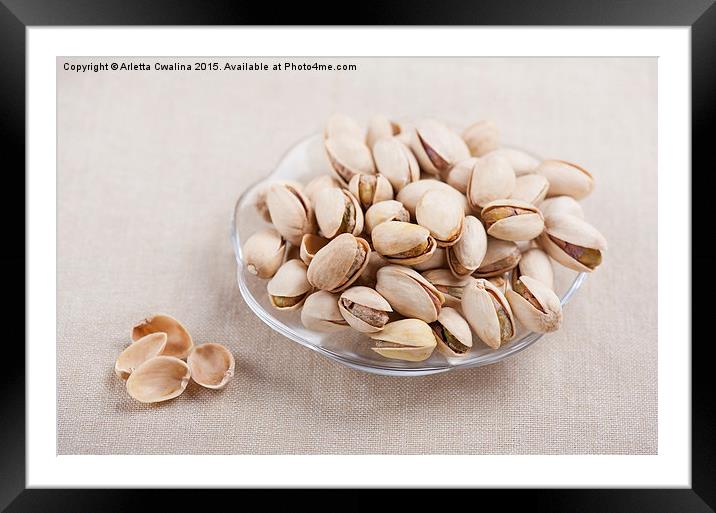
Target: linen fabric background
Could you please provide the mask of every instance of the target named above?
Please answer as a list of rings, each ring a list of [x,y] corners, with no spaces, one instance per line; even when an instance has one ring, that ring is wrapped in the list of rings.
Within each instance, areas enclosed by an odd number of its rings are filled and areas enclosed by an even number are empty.
[[[58,454],[359,454],[656,454],[657,438],[657,60],[649,58],[492,58],[206,59],[221,62],[292,62],[355,63],[359,70],[340,72],[121,72],[79,73],[62,70],[64,62],[197,62],[193,59],[120,59],[60,58],[57,63],[57,388]],[[543,155],[579,162],[595,175],[596,189],[583,203],[587,217],[611,244],[603,265],[586,282],[566,308],[564,327],[516,356],[491,366],[420,378],[380,377],[345,368],[275,333],[254,316],[242,300],[236,282],[236,265],[229,239],[229,220],[236,197],[249,185],[269,173],[288,147],[319,130],[332,112],[345,112],[365,123],[374,112],[408,120],[434,116],[460,128],[483,118],[497,122],[504,141]],[[226,344],[236,357],[236,376],[223,392],[205,390],[192,382],[180,398],[157,405],[143,405],[131,399],[113,369],[115,357],[127,346],[132,324],[154,312],[167,312],[182,320],[198,343],[211,341]]]

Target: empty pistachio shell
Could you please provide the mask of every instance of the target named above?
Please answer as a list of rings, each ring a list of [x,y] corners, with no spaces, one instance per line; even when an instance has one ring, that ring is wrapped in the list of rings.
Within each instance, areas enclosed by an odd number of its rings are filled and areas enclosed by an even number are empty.
[[[464,289],[462,301],[463,314],[473,330],[483,342],[495,350],[515,336],[515,323],[511,308],[504,295],[489,281],[482,279],[478,279],[469,283]]]
[[[474,166],[468,186],[467,195],[469,203],[474,210],[478,210],[490,202],[498,199],[509,198],[514,188],[516,179],[513,169],[506,158],[493,152],[478,159]]]
[[[375,115],[369,120],[366,138],[367,145],[372,149],[379,140],[399,135],[401,132],[401,127],[399,123],[392,121],[383,115]]]
[[[477,161],[477,158],[472,157],[458,162],[451,168],[446,177],[446,182],[460,192],[466,194],[472,171]]]
[[[329,239],[313,234],[305,234],[302,239],[299,251],[299,258],[308,266],[316,253],[323,247],[329,243]]]
[[[366,174],[371,174],[375,173],[374,163],[370,149],[365,144],[362,140],[342,136],[327,138],[324,143],[327,157],[334,173],[341,183],[346,187],[353,175],[361,173]]]
[[[348,188],[352,195],[357,198],[361,206],[364,210],[376,203],[393,199],[393,188],[389,181],[383,176],[379,174],[368,175],[364,174],[357,174],[350,180]]]
[[[388,264],[388,261],[383,258],[380,254],[375,251],[371,251],[368,257],[368,264],[355,282],[356,285],[365,286],[372,288],[374,288],[377,280],[377,273],[379,269]]]
[[[407,185],[400,190],[395,199],[402,203],[411,215],[415,218],[415,211],[417,204],[424,194],[431,190],[437,190],[446,191],[452,194],[452,202],[458,202],[463,208],[466,214],[470,214],[470,209],[468,205],[467,198],[457,190],[445,183],[435,179],[422,179]]]
[[[537,167],[536,172],[546,177],[550,185],[547,197],[564,195],[571,196],[576,199],[581,199],[587,196],[593,190],[593,177],[587,170],[576,164],[561,160],[545,160]]]
[[[134,370],[127,380],[126,386],[130,396],[143,403],[155,403],[175,398],[183,393],[191,377],[190,367],[184,361],[172,356],[157,356],[146,361]]]
[[[507,147],[502,147],[490,152],[490,154],[499,155],[507,159],[513,169],[516,176],[521,176],[525,174],[529,174],[534,173],[540,162],[538,159],[527,153],[521,150]]]
[[[387,200],[376,203],[369,208],[365,214],[365,229],[368,234],[371,234],[373,229],[379,224],[388,221],[401,221],[406,222],[410,221],[410,215],[401,203],[395,200]]]
[[[570,196],[557,196],[545,199],[538,205],[544,217],[549,215],[558,214],[570,214],[578,217],[584,219],[584,213],[582,207],[575,199]]]
[[[519,263],[512,273],[512,281],[519,279],[522,274],[538,280],[551,289],[553,289],[553,281],[554,281],[552,264],[548,255],[542,250],[538,248],[531,248],[523,252]]]
[[[499,131],[494,122],[488,120],[484,120],[471,125],[463,132],[462,136],[468,147],[472,156],[476,157],[480,157],[498,148],[499,144]]]
[[[486,230],[489,235],[502,240],[515,241],[531,240],[538,236],[544,229],[544,221],[540,210],[530,203],[524,201],[512,199],[502,199],[493,201],[485,205],[481,212],[481,217],[485,225]]]
[[[464,211],[460,204],[453,201],[453,194],[446,191],[432,190],[424,194],[417,204],[415,214],[418,224],[428,229],[431,235],[441,247],[451,246],[458,242],[462,236],[464,216]]]
[[[267,193],[266,200],[272,221],[276,229],[287,241],[296,246],[300,245],[301,238],[306,233],[315,233],[315,218],[310,202],[301,191],[289,184],[281,183],[273,183]]]
[[[352,194],[345,190],[333,188],[326,188],[316,193],[315,213],[317,222],[321,235],[330,239],[341,233],[347,233],[358,235],[362,232],[364,220],[363,213],[358,201]]]
[[[560,328],[562,323],[562,308],[559,297],[548,287],[541,282],[528,276],[522,276],[512,283],[512,288],[506,292],[506,296],[517,319],[529,330],[540,333],[552,332]]]
[[[521,257],[521,253],[516,243],[509,241],[505,241],[488,236],[486,253],[480,265],[473,275],[475,278],[486,278],[501,275],[513,269],[519,262]]]
[[[327,174],[323,174],[318,176],[310,181],[303,190],[304,195],[311,201],[311,205],[315,205],[316,199],[316,194],[320,191],[326,188],[341,188],[341,185],[336,178]]]
[[[221,389],[230,381],[234,374],[235,366],[235,361],[233,356],[229,350],[223,345],[215,343],[205,343],[195,347],[188,357],[187,363],[191,371],[191,378],[198,384],[206,388],[213,389]]]
[[[304,326],[308,329],[323,332],[334,332],[345,328],[348,326],[339,309],[338,304],[339,295],[320,290],[308,296],[301,310],[301,320]]]
[[[417,124],[413,132],[410,145],[423,171],[431,175],[442,176],[457,162],[470,157],[469,149],[462,139],[445,125],[434,120],[425,120]]]
[[[267,288],[271,305],[280,310],[293,310],[299,308],[303,303],[312,288],[307,278],[307,267],[301,260],[293,259],[285,262],[279,269],[275,275],[268,283]]]
[[[539,245],[555,260],[567,267],[576,271],[589,272],[593,271],[602,261],[603,254],[607,248],[606,240],[598,230],[584,220],[568,214],[553,214],[545,218],[545,230],[538,240]]]
[[[543,175],[537,174],[526,174],[516,178],[515,187],[512,193],[511,198],[525,201],[534,205],[539,204],[545,197],[549,188],[549,183]]]
[[[373,155],[376,167],[379,173],[387,178],[396,192],[401,190],[407,184],[413,182],[418,181],[420,177],[420,171],[418,163],[415,157],[409,149],[401,142],[396,138],[379,139],[373,146]]]
[[[339,292],[351,285],[360,275],[368,264],[368,260],[371,250],[367,241],[349,234],[341,234],[317,252],[309,266],[307,276],[310,283],[316,288],[333,292]]]
[[[388,221],[380,224],[374,228],[371,234],[373,245],[376,251],[391,263],[397,263],[405,265],[411,265],[422,262],[430,258],[437,246],[435,240],[427,229],[421,226],[401,221]]]
[[[125,349],[118,357],[115,364],[115,372],[117,376],[123,379],[127,379],[136,368],[146,361],[160,355],[165,348],[167,341],[167,337],[166,333],[160,332],[152,333],[138,339]]]
[[[436,269],[446,268],[448,266],[446,252],[446,248],[437,247],[434,253],[426,260],[410,266],[420,272]]]
[[[462,356],[466,354],[472,346],[472,335],[471,330],[466,320],[462,317],[458,311],[452,308],[447,307],[442,309],[436,321],[430,324],[437,341],[437,347],[440,352],[449,357]]]
[[[329,117],[324,130],[324,138],[326,139],[336,137],[346,137],[355,139],[362,141],[364,136],[363,131],[354,119],[344,114],[337,113]]]
[[[353,329],[365,333],[374,333],[380,331],[387,323],[389,319],[389,313],[393,311],[389,303],[375,290],[367,287],[359,286],[349,288],[342,293],[338,303],[340,311],[343,317]]]
[[[508,288],[508,281],[505,277],[505,275],[495,276],[496,277],[486,278],[489,282],[504,294],[505,294]]]
[[[248,271],[253,274],[265,279],[273,276],[280,266],[284,258],[286,246],[279,232],[272,228],[266,228],[255,233],[246,241],[242,249],[242,257]]]
[[[167,334],[167,342],[162,354],[168,356],[173,356],[182,359],[186,357],[194,346],[193,341],[191,336],[184,326],[176,319],[168,315],[162,314],[157,314],[145,319],[133,327],[131,335],[132,340],[136,341],[145,336],[151,333],[162,332]]]
[[[481,222],[473,216],[466,216],[464,220],[464,228],[462,237],[455,245],[447,249],[447,262],[450,269],[454,275],[458,277],[467,276],[473,273],[481,264],[485,256],[487,248],[487,236],[484,228]]]
[[[388,302],[393,309],[406,317],[416,318],[429,322],[435,321],[439,315],[441,307],[445,299],[436,287],[414,270],[403,266],[389,265],[378,270],[376,289]]]
[[[427,359],[435,349],[437,342],[433,332],[427,323],[418,319],[404,319],[389,323],[379,332],[368,336],[377,341],[376,346],[371,349],[384,357],[409,361],[422,361]]]
[[[451,273],[448,269],[434,269],[422,273],[422,276],[435,286],[435,287],[444,297],[445,301],[444,305],[454,308],[460,307],[464,287],[476,278],[468,276],[458,278]]]

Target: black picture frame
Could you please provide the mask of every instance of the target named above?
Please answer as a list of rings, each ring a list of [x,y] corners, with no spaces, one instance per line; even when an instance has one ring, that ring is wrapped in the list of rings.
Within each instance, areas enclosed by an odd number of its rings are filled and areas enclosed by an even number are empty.
[[[0,373],[0,509],[10,512],[99,511],[107,512],[135,510],[160,494],[167,509],[172,501],[187,507],[207,500],[206,494],[228,496],[236,491],[25,489],[25,352],[18,340],[24,339],[25,297],[26,272],[25,223],[18,222],[19,212],[25,212],[25,129],[25,29],[34,26],[139,25],[224,25],[343,24],[338,20],[320,20],[302,4],[279,4],[217,1],[209,3],[193,0],[96,0],[92,1],[0,0],[0,138],[4,192],[0,205],[6,244],[0,257],[9,285],[2,314],[10,332],[2,343],[6,361]],[[364,1],[351,19],[339,18],[354,25],[538,25],[691,26],[692,74],[692,169],[701,169],[691,173],[693,197],[691,205],[708,205],[709,198],[697,198],[716,184],[709,127],[714,121],[716,108],[716,7],[713,0],[546,0],[535,2],[508,0],[472,3],[443,0],[436,2],[385,2],[372,6]],[[716,509],[716,446],[714,442],[716,419],[708,335],[692,346],[692,489],[503,490],[479,491],[484,499],[499,500],[501,509],[527,504],[531,510],[634,512],[639,511],[704,512]],[[707,270],[716,260],[697,250],[692,263],[695,269]],[[703,217],[692,209],[692,233],[709,233]],[[705,319],[707,302],[697,302],[694,290],[692,300],[692,318]],[[411,501],[422,503],[426,493],[411,493]],[[54,341],[47,340],[48,348],[55,348]],[[687,168],[670,172],[689,173]],[[692,341],[671,341],[686,344]]]

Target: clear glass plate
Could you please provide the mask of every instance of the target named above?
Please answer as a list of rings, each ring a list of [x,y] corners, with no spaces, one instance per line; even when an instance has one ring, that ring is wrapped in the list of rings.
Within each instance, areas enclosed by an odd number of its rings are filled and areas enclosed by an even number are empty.
[[[330,171],[323,153],[322,137],[318,134],[301,141],[286,153],[273,173],[250,187],[241,195],[236,203],[232,219],[231,236],[237,262],[237,279],[240,291],[247,304],[260,319],[278,333],[331,359],[355,369],[382,375],[403,376],[417,376],[439,373],[461,368],[468,368],[491,364],[500,361],[525,349],[540,339],[544,335],[527,331],[519,325],[517,336],[510,342],[495,350],[490,349],[475,336],[473,348],[464,356],[459,358],[447,358],[437,351],[427,360],[420,362],[409,362],[384,358],[370,349],[372,341],[367,337],[348,328],[342,331],[327,334],[310,331],[303,327],[298,311],[288,312],[276,310],[270,305],[266,291],[267,280],[263,280],[247,272],[243,263],[241,250],[242,242],[252,234],[267,225],[255,209],[256,194],[267,182],[278,179],[294,180],[305,184],[313,177]],[[577,273],[555,265],[555,289],[561,297],[562,306],[566,304],[586,278],[586,273]]]

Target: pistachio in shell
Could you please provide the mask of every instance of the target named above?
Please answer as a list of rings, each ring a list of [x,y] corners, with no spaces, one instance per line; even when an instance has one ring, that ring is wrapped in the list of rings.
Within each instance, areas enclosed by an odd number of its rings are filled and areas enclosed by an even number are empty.
[[[493,349],[497,349],[515,336],[515,323],[512,311],[508,302],[503,294],[491,283],[484,279],[476,279],[468,284],[463,292],[462,305],[462,310],[465,317],[472,329],[484,343]]]
[[[554,277],[552,265],[550,258],[541,248],[531,248],[523,252],[519,264],[513,269],[511,280],[513,283],[523,275],[525,275],[538,280],[554,291]]]
[[[364,219],[363,212],[357,199],[347,190],[333,188],[326,188],[316,193],[315,214],[320,234],[324,237],[330,239],[342,233],[348,233],[358,236],[363,230]]]
[[[535,173],[536,168],[540,165],[540,160],[526,152],[515,148],[505,147],[501,147],[488,153],[488,154],[501,156],[507,159],[517,177],[527,174]]]
[[[309,295],[306,299],[301,311],[301,319],[302,323],[307,329],[322,332],[333,332],[345,329],[348,325],[342,315],[338,306],[339,295],[320,290]]]
[[[374,228],[371,234],[374,249],[384,257],[388,262],[406,265],[413,265],[428,260],[437,247],[435,240],[430,234],[429,230],[421,226],[401,221],[388,221],[380,224]]]
[[[315,288],[332,292],[338,292],[347,288],[362,274],[368,263],[371,250],[368,242],[364,239],[356,237],[350,234],[346,233],[339,235],[316,253],[309,266],[307,276],[308,280]]]
[[[254,201],[255,208],[264,221],[271,224],[272,222],[267,202],[267,195],[270,188],[274,183],[282,183],[289,186],[294,189],[300,191],[302,190],[302,185],[298,182],[291,180],[278,180],[262,186],[257,190]]]
[[[296,246],[300,245],[301,238],[306,233],[315,233],[315,216],[310,202],[300,190],[289,184],[279,182],[271,184],[266,196],[266,201],[271,219],[276,229],[287,241]]]
[[[546,196],[549,186],[549,182],[543,175],[537,174],[527,174],[516,177],[515,186],[510,198],[528,202],[534,205],[538,205]]]
[[[374,333],[380,331],[389,322],[389,313],[393,311],[388,301],[384,298],[374,289],[362,286],[355,286],[345,290],[340,296],[338,303],[339,309],[346,322],[354,329],[363,333]]]
[[[138,323],[132,328],[131,339],[135,342],[149,334],[159,332],[166,333],[167,337],[166,345],[161,355],[170,356],[182,359],[186,357],[194,346],[193,340],[187,329],[176,319],[170,315],[162,314],[156,314],[146,318]]]
[[[364,221],[365,229],[366,233],[370,235],[375,227],[380,224],[387,221],[397,221],[410,222],[410,214],[401,203],[395,200],[386,200],[374,204],[365,212]]]
[[[248,272],[264,279],[271,278],[276,272],[282,263],[286,252],[286,244],[278,231],[273,228],[265,228],[255,233],[247,239],[242,249],[242,257],[245,265]]]
[[[545,229],[538,239],[538,244],[549,256],[566,267],[576,271],[585,272],[591,272],[602,263],[603,255],[607,248],[607,241],[598,230],[581,218],[567,214],[553,214],[545,218]]]
[[[292,259],[285,262],[279,269],[272,279],[268,282],[267,287],[270,302],[274,308],[281,310],[294,310],[300,307],[308,295],[311,291],[312,287],[307,278],[307,267],[303,262],[297,259]]]
[[[136,400],[143,403],[156,403],[172,399],[182,394],[190,380],[191,372],[188,364],[176,357],[162,355],[147,360],[134,370],[127,380],[126,385],[129,395]]]
[[[401,127],[399,123],[392,121],[384,115],[375,115],[369,120],[366,138],[366,143],[372,149],[376,143],[382,139],[390,138],[394,136],[398,136],[401,132]]]
[[[569,214],[584,219],[584,212],[579,202],[570,196],[555,196],[544,200],[538,205],[544,217],[555,214]]]
[[[464,287],[469,283],[475,279],[471,276],[457,277],[448,269],[434,269],[423,272],[422,276],[432,284],[443,296],[445,300],[445,305],[454,308],[459,308],[461,303]]]
[[[426,322],[432,322],[436,320],[445,301],[443,294],[431,283],[417,272],[407,267],[396,265],[389,265],[380,269],[377,274],[376,291],[384,297],[393,309],[405,317],[421,319]]]
[[[465,214],[470,214],[470,209],[466,196],[446,183],[434,179],[422,179],[408,184],[400,190],[395,199],[403,204],[414,219],[417,204],[425,193],[432,190],[438,190],[445,191],[451,194],[451,202],[457,202],[463,207]]]
[[[355,174],[349,182],[348,189],[354,197],[358,199],[360,206],[365,210],[377,203],[393,199],[393,189],[391,183],[383,176],[379,174]]]
[[[464,228],[462,237],[456,244],[451,247],[447,248],[447,261],[450,271],[457,277],[467,276],[473,273],[481,264],[485,256],[487,249],[487,235],[481,222],[475,216],[466,216],[464,220]]]
[[[434,333],[437,341],[437,349],[447,357],[458,357],[463,356],[469,351],[473,344],[471,330],[469,325],[459,312],[453,308],[447,307],[442,309],[436,321],[430,324],[430,326]]]
[[[464,141],[455,133],[442,123],[434,120],[423,120],[417,124],[412,134],[410,146],[419,163],[421,169],[427,174],[443,177],[455,163],[470,157],[470,152]]]
[[[519,263],[521,256],[519,248],[515,242],[505,241],[488,236],[487,241],[487,249],[484,257],[480,265],[472,275],[476,278],[487,278],[501,275],[512,270]]]
[[[299,251],[299,258],[308,266],[315,255],[319,250],[329,243],[329,239],[313,234],[305,234],[302,239]]]
[[[562,326],[562,306],[559,298],[550,288],[540,281],[529,276],[524,275],[512,282],[512,288],[506,292],[506,297],[516,318],[530,331],[541,333],[556,331]]]
[[[473,157],[480,157],[498,148],[500,135],[497,125],[493,122],[489,120],[483,120],[473,124],[464,130],[462,137],[466,143]]]
[[[203,387],[211,389],[221,389],[231,380],[234,375],[235,367],[235,360],[231,352],[223,345],[216,343],[205,343],[195,347],[188,356],[187,363],[191,371],[191,378],[198,384]]]
[[[356,121],[351,117],[341,113],[335,113],[328,118],[324,130],[324,139],[339,137],[343,137],[355,139],[361,141],[364,136],[363,131]]]
[[[446,182],[455,189],[464,194],[466,194],[472,171],[477,161],[477,158],[473,157],[457,162],[448,172],[446,176]]]
[[[437,269],[446,268],[448,265],[446,248],[436,247],[434,252],[427,260],[411,265],[412,268],[420,272]]]
[[[122,379],[127,379],[136,368],[146,361],[157,356],[161,355],[166,346],[167,340],[167,334],[162,332],[155,332],[144,336],[135,341],[122,352],[117,359],[115,365],[115,373]]]
[[[371,152],[362,140],[352,138],[344,136],[329,137],[324,142],[326,154],[330,165],[336,177],[343,186],[347,186],[354,174],[375,174],[375,168]]]
[[[501,155],[491,152],[477,160],[473,168],[467,191],[467,198],[472,209],[478,211],[487,204],[498,199],[509,198],[513,191],[515,184],[515,174],[508,160]]]
[[[437,345],[437,341],[433,332],[428,324],[422,320],[410,318],[387,323],[381,331],[369,335],[370,338],[376,341],[376,345],[370,349],[387,358],[409,361],[423,361],[430,357]]]
[[[544,176],[548,181],[550,186],[547,195],[549,197],[564,195],[570,196],[578,200],[583,198],[590,194],[593,189],[594,184],[592,175],[584,168],[576,164],[562,160],[545,160],[537,167],[536,172]]]
[[[372,148],[374,161],[378,172],[382,175],[386,177],[391,184],[395,192],[399,191],[408,184],[420,180],[420,169],[417,160],[410,150],[401,142],[395,137],[379,139]]]
[[[308,198],[312,205],[315,205],[316,199],[316,194],[320,191],[326,188],[336,188],[340,189],[341,185],[336,178],[328,174],[321,174],[311,180],[303,189],[303,194]]]
[[[460,204],[453,201],[453,195],[447,191],[435,190],[430,190],[423,195],[416,205],[415,216],[419,225],[428,229],[438,245],[442,247],[452,246],[460,240],[463,231],[464,211]]]
[[[524,201],[512,199],[502,199],[493,201],[485,205],[481,212],[481,217],[484,223],[488,235],[500,239],[510,241],[521,241],[532,240],[541,234],[544,228],[544,219],[539,209],[532,204]]]

